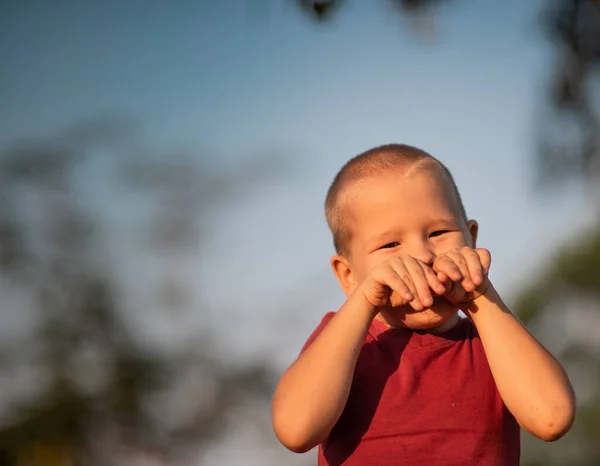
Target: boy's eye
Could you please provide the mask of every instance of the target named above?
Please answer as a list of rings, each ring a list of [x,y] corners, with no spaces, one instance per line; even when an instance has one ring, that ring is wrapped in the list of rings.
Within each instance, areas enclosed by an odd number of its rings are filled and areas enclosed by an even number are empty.
[[[440,236],[446,233],[450,232],[450,230],[439,230],[430,234],[430,237],[435,237]]]
[[[394,248],[400,245],[400,243],[398,242],[390,242],[381,247],[381,249]]]

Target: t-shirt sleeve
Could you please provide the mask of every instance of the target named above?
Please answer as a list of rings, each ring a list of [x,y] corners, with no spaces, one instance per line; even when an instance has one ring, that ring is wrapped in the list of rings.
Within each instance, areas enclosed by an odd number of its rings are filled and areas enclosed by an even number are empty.
[[[312,343],[331,320],[335,316],[335,312],[328,312],[322,319],[320,323],[312,333],[302,348],[299,354],[302,354]]]

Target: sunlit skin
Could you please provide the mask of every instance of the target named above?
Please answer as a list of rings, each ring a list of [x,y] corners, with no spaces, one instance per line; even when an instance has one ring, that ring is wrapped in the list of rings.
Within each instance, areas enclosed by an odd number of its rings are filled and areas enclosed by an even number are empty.
[[[348,257],[337,255],[332,258],[332,267],[345,293],[349,295],[361,285],[376,266],[407,255],[419,261],[425,270],[433,266],[437,258],[450,251],[475,246],[478,224],[472,220],[467,222],[462,215],[450,182],[437,167],[429,165],[415,170],[400,169],[362,179],[350,186],[344,200],[343,209],[348,218],[351,235]],[[376,317],[391,326],[436,332],[444,331],[453,326],[458,320],[459,305],[451,303],[442,296],[449,288],[448,274],[461,279],[465,289],[485,288],[488,282],[484,272],[479,274],[477,283],[452,273],[452,264],[437,263],[439,269],[434,277],[419,282],[411,276],[410,264],[405,262],[399,265],[398,273],[413,297],[410,303],[396,307],[387,305],[379,309]],[[390,302],[407,300],[398,295],[402,291],[390,289]]]

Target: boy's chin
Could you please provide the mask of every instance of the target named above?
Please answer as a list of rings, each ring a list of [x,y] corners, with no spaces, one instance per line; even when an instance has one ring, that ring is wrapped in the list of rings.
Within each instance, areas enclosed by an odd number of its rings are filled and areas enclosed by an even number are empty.
[[[433,306],[422,311],[416,311],[409,306],[405,306],[398,308],[392,308],[381,313],[383,318],[387,324],[393,327],[402,327],[414,330],[432,330],[438,328],[443,331],[450,329],[445,327],[449,324],[457,322],[459,308],[451,304],[444,300],[436,299]]]

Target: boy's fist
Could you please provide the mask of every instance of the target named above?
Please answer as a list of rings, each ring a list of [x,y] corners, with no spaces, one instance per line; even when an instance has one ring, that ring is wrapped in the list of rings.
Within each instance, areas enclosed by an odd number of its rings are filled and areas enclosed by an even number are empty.
[[[397,307],[409,304],[415,311],[420,311],[433,305],[432,290],[440,296],[446,291],[446,287],[431,268],[423,262],[408,255],[402,255],[389,258],[374,268],[360,286],[358,290],[375,310],[388,306]]]
[[[491,256],[489,251],[481,248],[475,249],[468,247],[450,250],[446,253],[437,256],[432,267],[438,278],[445,286],[445,293],[442,295],[450,302],[456,305],[463,304],[471,301],[482,295],[487,289],[489,285],[488,274],[491,263]]]

